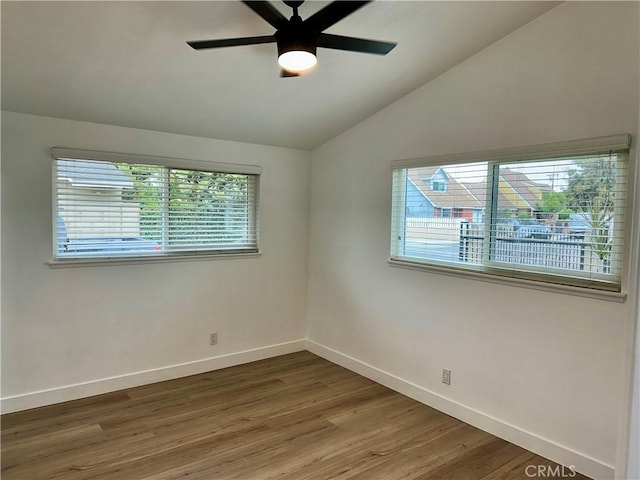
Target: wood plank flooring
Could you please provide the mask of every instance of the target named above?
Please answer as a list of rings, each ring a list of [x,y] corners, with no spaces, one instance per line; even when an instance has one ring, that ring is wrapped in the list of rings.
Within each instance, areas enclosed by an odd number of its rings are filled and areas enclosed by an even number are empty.
[[[470,426],[307,352],[301,352],[193,376],[2,416],[2,480],[55,480],[266,479],[275,478],[293,480],[320,479],[452,479],[528,479],[525,470],[528,465],[556,466],[552,462]],[[578,473],[573,479],[586,479]]]

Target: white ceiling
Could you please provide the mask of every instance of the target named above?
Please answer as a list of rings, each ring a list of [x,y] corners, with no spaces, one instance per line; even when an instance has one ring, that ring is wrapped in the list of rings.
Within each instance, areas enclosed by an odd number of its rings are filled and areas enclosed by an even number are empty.
[[[329,29],[329,33],[398,42],[398,46],[386,57],[323,49],[318,51],[318,66],[306,76],[280,79],[275,44],[194,51],[184,41],[273,34],[273,28],[239,1],[154,2],[2,2],[2,108],[11,111],[253,143],[312,149],[352,126],[558,4],[536,1],[490,2],[377,1],[366,6]],[[305,19],[328,2],[307,1],[299,11]],[[280,2],[273,2],[289,18],[290,10]]]

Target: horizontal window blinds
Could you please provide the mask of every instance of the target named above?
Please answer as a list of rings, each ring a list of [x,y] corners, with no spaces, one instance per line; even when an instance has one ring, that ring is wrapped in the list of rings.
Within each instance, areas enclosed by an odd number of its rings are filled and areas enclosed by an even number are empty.
[[[392,235],[391,259],[484,272],[497,275],[616,291],[620,291],[624,264],[624,239],[628,149],[523,160],[490,160],[435,164],[407,167],[401,162],[394,164]]]
[[[161,165],[71,158],[56,158],[54,167],[55,189],[55,226],[54,250],[56,258],[74,258],[202,253],[254,252],[258,251],[257,205],[259,176],[255,174],[212,171],[170,167]]]

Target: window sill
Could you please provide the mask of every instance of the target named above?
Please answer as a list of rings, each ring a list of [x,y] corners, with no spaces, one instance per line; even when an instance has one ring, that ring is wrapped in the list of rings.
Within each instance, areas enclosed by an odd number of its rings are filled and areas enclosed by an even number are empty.
[[[533,280],[523,279],[476,271],[463,270],[459,270],[443,266],[429,265],[394,259],[388,259],[389,266],[395,267],[428,272],[444,275],[493,283],[498,284],[531,289],[562,294],[578,296],[619,303],[624,303],[627,297],[626,293],[615,292],[583,287],[572,286]]]
[[[107,257],[80,259],[52,259],[45,263],[52,269],[100,266],[129,265],[134,264],[144,264],[174,262],[197,261],[222,260],[248,258],[257,257],[261,256],[261,251],[255,252],[206,253],[190,254],[174,254],[118,257]]]

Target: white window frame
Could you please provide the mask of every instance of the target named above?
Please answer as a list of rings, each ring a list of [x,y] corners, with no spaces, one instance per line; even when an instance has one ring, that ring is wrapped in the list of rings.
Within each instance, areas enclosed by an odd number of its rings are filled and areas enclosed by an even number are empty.
[[[415,260],[402,256],[399,233],[405,231],[404,218],[405,206],[404,201],[392,201],[391,244],[389,266],[419,270],[494,283],[521,286],[534,289],[621,302],[627,298],[626,286],[629,270],[629,248],[634,201],[633,180],[635,173],[634,155],[631,151],[628,156],[624,220],[615,222],[617,247],[612,250],[621,257],[620,288],[609,291],[603,285],[575,282],[579,276],[567,275],[571,280],[564,285],[558,275],[549,274],[541,271],[539,275],[534,272],[522,272],[491,260],[482,265],[459,266],[427,259]],[[549,160],[554,158],[575,156],[613,151],[630,151],[632,140],[631,135],[624,134],[612,136],[486,151],[397,160],[391,163],[392,174],[397,170],[433,166],[441,166],[477,162],[488,162],[487,197],[491,199],[494,167],[510,162],[525,161],[531,162]],[[489,241],[484,243],[484,258],[488,259],[492,238],[491,228],[493,212],[485,211],[485,236]],[[392,199],[406,198],[406,185],[401,175],[394,175]],[[620,205],[616,204],[614,217],[621,218]]]
[[[53,147],[50,151],[50,155],[53,160],[52,225],[52,232],[53,258],[46,263],[52,268],[77,267],[97,265],[110,265],[140,263],[153,263],[171,261],[212,260],[260,256],[261,252],[259,248],[260,190],[260,177],[262,173],[262,167],[256,165],[224,163],[175,158],[100,151]],[[202,250],[198,251],[178,252],[165,251],[161,253],[148,255],[104,256],[91,256],[86,258],[72,257],[68,258],[56,257],[56,253],[58,234],[58,221],[55,161],[60,159],[77,160],[90,160],[117,163],[139,164],[156,166],[171,169],[195,170],[206,172],[255,175],[255,216],[252,220],[255,230],[256,248],[249,251]]]

